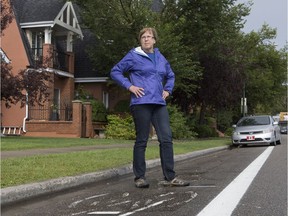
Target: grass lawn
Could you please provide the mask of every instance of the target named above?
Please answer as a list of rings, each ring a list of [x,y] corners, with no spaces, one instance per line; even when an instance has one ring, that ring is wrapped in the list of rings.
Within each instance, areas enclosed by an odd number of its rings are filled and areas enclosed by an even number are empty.
[[[71,147],[80,146],[103,145],[108,144],[106,145],[113,144],[125,144],[129,143],[133,144],[133,140],[118,140],[100,139],[78,138],[54,138],[40,137],[42,138],[36,137],[14,137],[10,136],[12,137],[2,137],[1,140],[1,151],[25,150],[32,149],[56,148]]]
[[[1,151],[52,148],[91,145],[131,144],[131,147],[124,148],[100,149],[85,151],[44,155],[38,155],[20,158],[13,158],[1,159],[1,188],[51,179],[61,177],[77,175],[91,172],[95,172],[115,167],[119,167],[123,165],[131,164],[132,160],[132,148],[134,141],[130,140],[87,139],[69,138],[46,138],[12,137],[1,138]],[[189,140],[184,141],[174,140],[174,155],[182,154],[199,150],[228,145],[230,144],[230,139],[226,138],[214,138],[216,139],[198,140]],[[146,159],[152,159],[159,158],[159,151],[158,142],[154,141],[149,141],[146,153]]]

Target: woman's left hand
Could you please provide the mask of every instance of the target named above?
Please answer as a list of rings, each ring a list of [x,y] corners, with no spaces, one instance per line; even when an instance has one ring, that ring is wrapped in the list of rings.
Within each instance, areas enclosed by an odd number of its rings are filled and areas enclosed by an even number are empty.
[[[162,94],[162,97],[165,101],[166,99],[169,95],[169,92],[164,90]]]

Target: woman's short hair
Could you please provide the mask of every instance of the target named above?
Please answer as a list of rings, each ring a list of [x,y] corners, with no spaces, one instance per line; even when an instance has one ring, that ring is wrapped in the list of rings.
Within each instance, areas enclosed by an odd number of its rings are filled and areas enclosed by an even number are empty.
[[[156,42],[158,39],[158,35],[156,29],[151,27],[146,27],[141,30],[140,31],[138,37],[139,43],[141,40],[142,35],[146,32],[148,32],[152,33],[153,36]]]

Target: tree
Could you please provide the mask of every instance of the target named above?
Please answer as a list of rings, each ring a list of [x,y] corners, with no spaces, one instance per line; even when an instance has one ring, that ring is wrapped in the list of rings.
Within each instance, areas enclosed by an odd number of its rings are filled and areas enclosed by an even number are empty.
[[[48,91],[49,87],[49,82],[51,82],[51,76],[47,73],[46,73],[44,68],[33,68],[23,69],[16,75],[12,75],[12,67],[8,61],[7,63],[1,53],[1,99],[5,104],[8,109],[11,105],[20,102],[22,107],[27,103],[31,105],[35,105],[36,104],[40,105],[48,99],[49,93]],[[14,18],[13,12],[10,6],[10,0],[2,0],[1,3],[1,36],[4,36],[4,31],[13,20]],[[28,102],[27,100],[26,92],[29,96]]]
[[[194,94],[194,106],[201,106],[200,123],[204,123],[205,115],[207,109],[224,109],[233,105],[242,88],[242,84],[243,69],[239,63],[241,59],[239,54],[242,52],[241,45],[242,38],[240,30],[243,26],[243,16],[248,15],[249,10],[243,4],[235,5],[235,0],[198,0],[190,1],[184,0],[179,3],[181,6],[181,16],[185,17],[181,27],[184,35],[184,42],[194,54],[194,58],[200,62],[200,65],[203,69],[203,75],[202,79],[199,83],[200,86],[196,94]]]
[[[251,5],[235,4],[235,0],[202,0],[186,1],[181,1],[183,11],[182,12],[186,18],[182,28],[185,34],[186,44],[194,50],[201,65],[204,69],[203,78],[200,83],[200,87],[195,97],[196,104],[201,106],[200,123],[204,123],[205,115],[207,109],[213,110],[214,113],[223,110],[234,110],[240,112],[240,99],[243,95],[243,91],[245,86],[248,103],[249,112],[253,114],[261,111],[267,113],[276,113],[279,109],[283,108],[283,95],[285,95],[285,86],[282,85],[285,81],[286,62],[285,51],[277,51],[274,45],[269,41],[276,36],[276,30],[270,28],[266,25],[258,32],[252,32],[246,35],[241,32],[244,23],[242,18],[249,14]]]
[[[276,30],[271,28],[267,25],[263,25],[259,32],[252,32],[246,35],[246,39],[250,44],[254,44],[247,54],[247,60],[245,78],[245,87],[248,104],[248,109],[249,113],[267,113],[276,114],[283,110],[287,110],[287,100],[282,98],[287,98],[287,76],[287,53],[285,49],[281,50],[276,50],[275,45],[269,41],[276,37]]]
[[[40,70],[34,68],[21,70],[18,74],[14,76],[11,72],[12,68],[11,66],[2,61],[1,64],[1,99],[5,104],[6,108],[10,108],[12,104],[16,104],[20,102],[22,108],[26,103],[33,106],[37,104],[42,105],[48,98],[50,94],[49,91],[49,82],[51,82],[51,75],[45,71],[45,69]],[[27,101],[27,93],[29,96],[29,100]]]
[[[10,3],[10,0],[2,0],[0,3],[1,13],[0,18],[1,16],[1,37],[3,34],[3,30],[11,23],[13,18],[12,9],[13,8],[9,7]]]

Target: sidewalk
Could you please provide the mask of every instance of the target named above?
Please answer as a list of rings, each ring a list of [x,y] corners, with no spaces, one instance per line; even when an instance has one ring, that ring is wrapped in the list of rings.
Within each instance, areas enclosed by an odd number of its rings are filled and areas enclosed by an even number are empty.
[[[132,165],[126,165],[128,166],[119,167],[99,172],[90,173],[77,176],[72,176],[53,179],[41,182],[22,185],[1,189],[1,205],[11,204],[11,203],[28,199],[41,195],[57,192],[71,188],[107,179],[115,176],[119,176],[127,174],[133,172]],[[98,146],[91,146],[75,147],[51,149],[27,150],[23,151],[17,151],[1,152],[1,158],[30,156],[32,155],[43,154],[60,153],[90,150],[100,148],[115,148],[131,146],[132,148],[132,144],[122,145]],[[230,147],[224,146],[203,150],[197,151],[181,155],[175,155],[175,162],[191,158],[205,155],[228,149]],[[147,168],[152,168],[160,165],[160,159],[155,159],[146,161]]]

